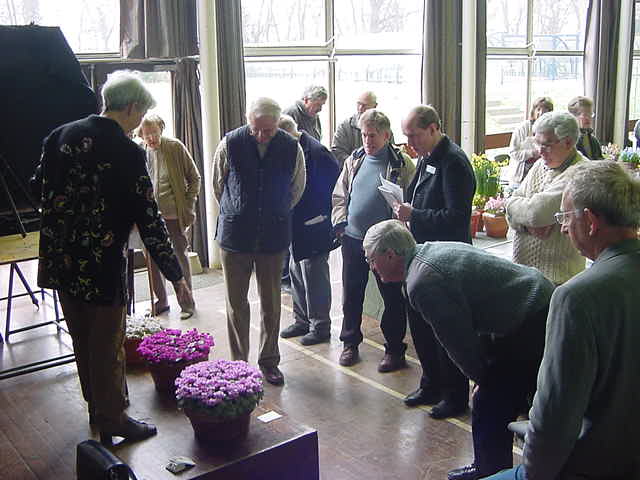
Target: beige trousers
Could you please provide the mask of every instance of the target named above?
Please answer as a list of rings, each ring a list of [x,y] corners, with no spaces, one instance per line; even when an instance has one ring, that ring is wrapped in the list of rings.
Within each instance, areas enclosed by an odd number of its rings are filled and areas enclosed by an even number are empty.
[[[124,342],[126,305],[113,305],[107,306],[91,304],[59,292],[60,301],[73,344],[79,378],[83,395],[89,406],[89,410],[94,412],[109,421],[117,422],[127,403]]]
[[[232,359],[247,361],[249,349],[250,308],[248,300],[249,281],[255,267],[256,279],[261,309],[261,319],[260,342],[258,364],[267,367],[278,366],[280,359],[278,344],[278,337],[280,328],[281,296],[280,284],[283,262],[286,250],[273,254],[245,253],[235,253],[221,249],[221,260],[226,290],[226,308],[228,333]]]

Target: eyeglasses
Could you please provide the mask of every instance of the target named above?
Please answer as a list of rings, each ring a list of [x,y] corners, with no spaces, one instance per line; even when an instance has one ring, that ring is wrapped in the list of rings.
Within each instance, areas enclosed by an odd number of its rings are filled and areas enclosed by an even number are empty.
[[[555,145],[559,143],[562,139],[558,139],[557,141],[546,143],[537,143],[535,144],[538,150],[542,151],[544,150],[549,151]]]
[[[574,209],[576,210],[572,210],[564,212],[558,212],[554,214],[555,221],[560,225],[564,225],[568,220],[571,215],[573,215],[580,216],[582,213],[582,209]]]

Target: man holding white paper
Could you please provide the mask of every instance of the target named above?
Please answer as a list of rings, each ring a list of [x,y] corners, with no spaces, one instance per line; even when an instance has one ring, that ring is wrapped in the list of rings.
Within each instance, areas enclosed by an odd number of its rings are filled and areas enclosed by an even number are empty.
[[[360,119],[363,147],[356,150],[347,158],[333,193],[332,221],[337,236],[341,239],[343,263],[343,321],[340,340],[345,344],[339,361],[341,366],[351,366],[359,360],[358,348],[363,339],[361,324],[365,291],[369,276],[369,268],[362,247],[362,241],[368,228],[374,224],[393,217],[392,209],[380,190],[381,178],[404,189],[408,187],[415,169],[410,158],[391,145],[389,141],[391,135],[389,118],[380,111],[371,109],[363,113]],[[381,321],[381,329],[385,338],[385,355],[377,368],[381,372],[393,371],[406,366],[405,354],[406,345],[403,341],[406,331],[406,315],[400,283],[383,283],[376,277],[377,283],[384,302],[384,311]]]
[[[475,192],[475,178],[469,160],[461,148],[442,132],[439,115],[432,106],[420,105],[411,110],[401,125],[409,143],[420,155],[415,176],[408,189],[407,202],[397,205],[394,211],[399,220],[410,223],[410,229],[417,243],[436,241],[455,241],[472,243],[469,229],[472,199]],[[409,324],[417,353],[423,369],[423,373],[419,388],[404,399],[408,407],[423,404],[436,404],[429,415],[438,419],[459,415],[467,410],[469,387],[468,380],[452,362],[436,338],[431,327],[408,305]]]

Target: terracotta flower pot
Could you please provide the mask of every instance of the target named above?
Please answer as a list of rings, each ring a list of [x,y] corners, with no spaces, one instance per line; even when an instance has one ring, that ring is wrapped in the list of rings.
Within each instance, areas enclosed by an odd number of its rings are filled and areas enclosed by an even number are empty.
[[[224,418],[224,419],[211,415],[205,413],[201,411],[188,408],[184,408],[184,412],[191,422],[194,433],[197,440],[208,443],[222,443],[239,442],[247,437],[249,430],[251,415],[251,411],[230,419]]]
[[[137,351],[137,348],[142,340],[143,339],[137,338],[126,338],[124,344],[125,353],[126,359],[126,364],[129,366],[134,366],[143,365],[145,362],[143,358],[139,354]]]
[[[497,216],[493,214],[487,213],[483,213],[483,218],[486,232],[487,236],[495,238],[505,238],[507,234],[508,230],[508,224],[504,215]]]
[[[480,218],[481,218],[481,214],[479,211],[475,210],[471,212],[470,227],[470,233],[472,238],[476,238],[476,234],[478,230],[478,226]]]
[[[188,366],[199,362],[208,360],[208,356],[189,362],[179,362],[171,364],[162,363],[158,364],[150,363],[146,362],[154,382],[155,387],[158,392],[174,394],[176,389],[175,384],[175,380],[183,369]]]

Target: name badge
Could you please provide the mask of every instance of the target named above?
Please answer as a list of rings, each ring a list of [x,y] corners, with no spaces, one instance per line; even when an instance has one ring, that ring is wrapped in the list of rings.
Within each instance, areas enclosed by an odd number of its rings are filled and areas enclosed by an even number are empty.
[[[434,174],[436,173],[436,169],[435,167],[431,165],[427,165],[426,168],[426,172],[430,174]]]

